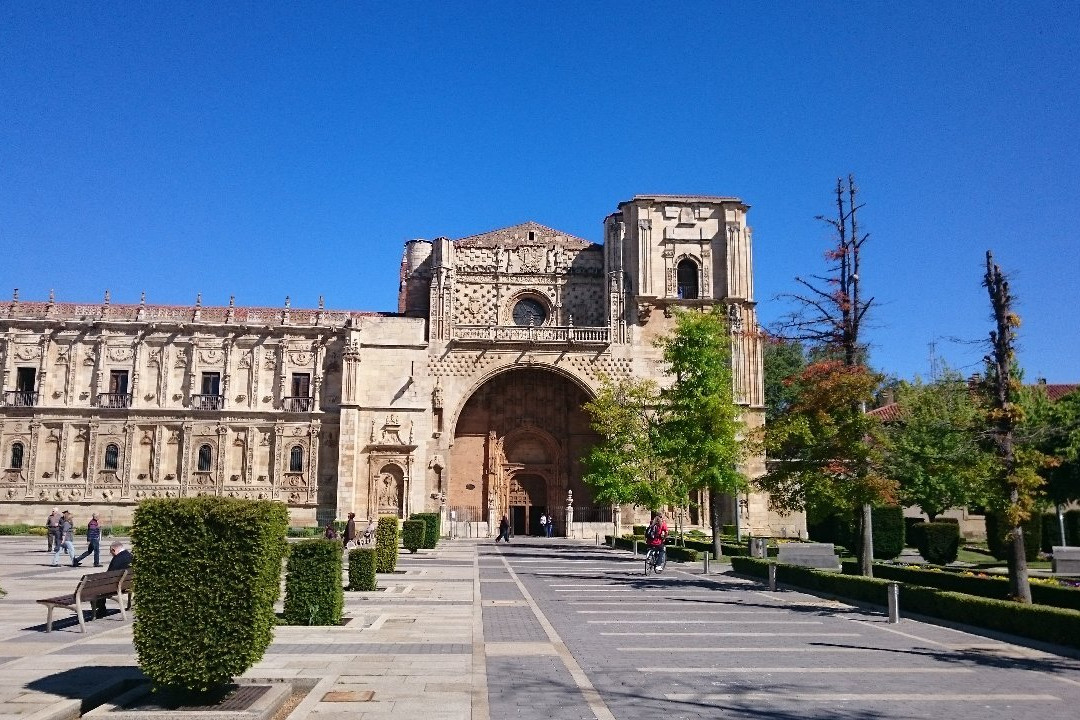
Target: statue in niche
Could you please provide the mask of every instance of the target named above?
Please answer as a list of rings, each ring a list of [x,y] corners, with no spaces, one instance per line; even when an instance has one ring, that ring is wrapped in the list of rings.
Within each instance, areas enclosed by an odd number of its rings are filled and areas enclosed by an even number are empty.
[[[396,477],[391,473],[385,472],[380,475],[377,493],[377,498],[379,507],[388,509],[392,508],[396,510],[398,506],[398,500],[396,484]]]

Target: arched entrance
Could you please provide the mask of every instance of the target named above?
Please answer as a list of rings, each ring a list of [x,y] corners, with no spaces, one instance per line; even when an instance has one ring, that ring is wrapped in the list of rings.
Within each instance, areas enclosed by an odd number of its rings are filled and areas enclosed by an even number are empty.
[[[510,370],[488,379],[465,401],[454,427],[454,443],[450,454],[447,504],[465,515],[497,521],[505,514],[511,522],[515,534],[541,534],[539,518],[546,514],[553,516],[556,534],[563,534],[567,491],[572,489],[575,506],[591,505],[592,494],[581,481],[581,458],[598,439],[582,406],[590,397],[583,388],[565,376],[553,371],[535,367]]]

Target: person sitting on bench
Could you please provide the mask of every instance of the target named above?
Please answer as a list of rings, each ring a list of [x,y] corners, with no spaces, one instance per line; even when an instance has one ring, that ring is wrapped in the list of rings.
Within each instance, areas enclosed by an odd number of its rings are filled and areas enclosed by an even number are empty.
[[[123,542],[115,541],[110,545],[110,553],[112,556],[107,571],[127,569],[131,566],[133,559],[132,553],[128,550]],[[106,615],[106,603],[105,599],[95,600],[94,607],[95,611],[93,615],[94,618],[104,618]],[[122,598],[117,599],[122,602]]]

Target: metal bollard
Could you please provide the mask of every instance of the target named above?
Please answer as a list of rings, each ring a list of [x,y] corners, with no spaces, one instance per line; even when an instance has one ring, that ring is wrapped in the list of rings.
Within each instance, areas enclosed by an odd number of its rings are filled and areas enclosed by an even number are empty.
[[[634,539],[633,544],[633,553],[634,557],[638,557],[638,541]]]
[[[895,582],[888,582],[888,624],[899,624],[899,583]]]
[[[777,587],[776,580],[776,564],[770,563],[768,567],[768,583],[770,591],[776,591]]]
[[[595,537],[595,542],[596,546],[600,546],[600,538],[599,534],[596,534]]]
[[[709,551],[704,551],[703,556],[703,571],[705,575],[710,573],[709,565],[710,567],[710,555]]]

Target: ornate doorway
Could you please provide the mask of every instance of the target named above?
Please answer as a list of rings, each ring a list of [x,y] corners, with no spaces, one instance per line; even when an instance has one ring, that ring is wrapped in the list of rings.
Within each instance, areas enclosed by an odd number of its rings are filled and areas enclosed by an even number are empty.
[[[534,367],[508,370],[487,380],[465,401],[455,423],[453,444],[448,465],[447,503],[458,508],[475,508],[481,516],[497,522],[506,514],[516,534],[540,534],[540,515],[555,515],[555,533],[562,534],[562,514],[568,490],[573,490],[576,507],[591,505],[591,491],[581,483],[581,458],[598,439],[582,406],[591,398],[581,385],[560,372]]]

